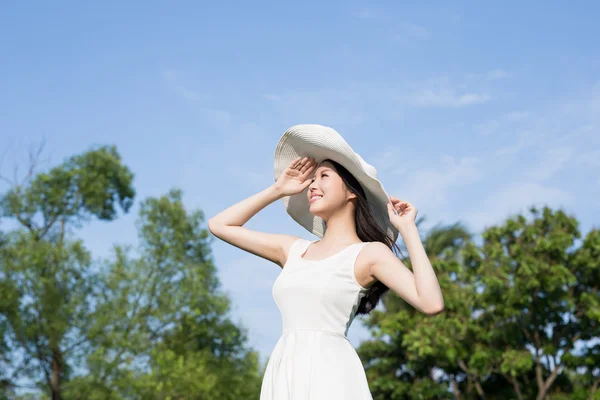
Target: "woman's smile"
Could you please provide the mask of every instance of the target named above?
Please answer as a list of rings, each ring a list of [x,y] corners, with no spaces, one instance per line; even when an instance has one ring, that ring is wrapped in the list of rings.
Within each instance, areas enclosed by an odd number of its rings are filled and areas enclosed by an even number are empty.
[[[322,198],[324,196],[320,195],[314,194],[316,195],[311,195],[309,202],[312,203]]]

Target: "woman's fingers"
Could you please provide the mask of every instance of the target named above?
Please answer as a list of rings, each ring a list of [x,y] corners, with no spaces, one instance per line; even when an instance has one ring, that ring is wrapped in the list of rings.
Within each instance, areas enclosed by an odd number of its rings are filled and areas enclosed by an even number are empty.
[[[302,174],[302,179],[306,181],[313,181],[310,179],[314,171],[315,167],[314,165],[310,167]]]
[[[297,168],[297,166],[301,163],[302,159],[302,157],[298,157],[290,164],[290,168],[293,169]]]
[[[315,159],[311,157],[298,157],[290,164],[290,168],[294,170],[298,170],[301,174],[305,174],[310,171],[311,171],[315,168],[317,164]]]
[[[300,167],[300,171],[301,173],[305,173],[308,169],[316,165],[313,158],[308,157],[304,157],[302,160],[301,166]]]
[[[397,204],[402,204],[407,203],[407,202],[401,199],[399,199],[393,196],[390,196],[390,201],[391,199],[392,204],[396,205]]]
[[[399,214],[403,215],[403,214],[411,205],[407,202],[401,199],[399,199],[393,196],[390,196],[390,201],[393,207]]]
[[[299,169],[302,174],[304,174],[307,169],[308,169],[310,165],[310,161],[308,160],[303,160],[303,162],[300,167],[300,169]]]
[[[310,168],[312,168],[316,165],[314,161],[313,163],[313,159],[308,159],[302,167],[300,171],[303,173],[307,172]]]
[[[300,169],[307,164],[310,160],[308,157],[302,157],[300,161],[297,166],[298,169]]]

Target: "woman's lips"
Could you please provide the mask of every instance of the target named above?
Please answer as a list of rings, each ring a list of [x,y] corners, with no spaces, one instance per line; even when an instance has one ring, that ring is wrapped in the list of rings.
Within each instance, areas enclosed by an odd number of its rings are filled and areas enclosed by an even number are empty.
[[[309,201],[309,203],[312,203],[322,198],[322,196],[321,195],[318,195],[311,197]]]

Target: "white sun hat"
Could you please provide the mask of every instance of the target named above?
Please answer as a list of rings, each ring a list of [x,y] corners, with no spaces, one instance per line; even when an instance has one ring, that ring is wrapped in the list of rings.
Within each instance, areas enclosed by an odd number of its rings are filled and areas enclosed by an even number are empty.
[[[391,224],[386,204],[391,201],[382,184],[377,177],[377,172],[376,168],[365,162],[361,156],[353,150],[337,131],[329,127],[315,124],[301,124],[290,127],[281,137],[276,148],[274,164],[275,180],[277,180],[283,171],[298,157],[313,157],[318,164],[327,159],[331,159],[344,167],[355,177],[362,187],[378,224],[395,243],[398,236],[398,230]],[[307,195],[308,187],[300,193],[282,198],[286,210],[293,219],[310,232],[321,238],[323,237],[326,227],[323,219],[310,213]]]

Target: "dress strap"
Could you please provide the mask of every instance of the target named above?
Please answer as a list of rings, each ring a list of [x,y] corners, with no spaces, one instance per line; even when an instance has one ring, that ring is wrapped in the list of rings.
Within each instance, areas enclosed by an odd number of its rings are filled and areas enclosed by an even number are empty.
[[[295,241],[291,245],[289,250],[287,259],[290,260],[294,258],[298,258],[305,252],[309,245],[310,245],[311,241],[301,238],[300,238]]]
[[[346,255],[346,259],[350,261],[352,261],[351,262],[353,266],[360,252],[369,242],[363,242],[361,243],[357,243],[353,245],[348,249],[348,253]]]
[[[356,278],[355,269],[356,261],[361,251],[369,242],[364,242],[362,243],[358,243],[354,245],[349,248],[344,260],[344,264],[347,272],[350,276],[352,280],[360,289],[364,291],[368,289],[361,286],[358,282]]]

